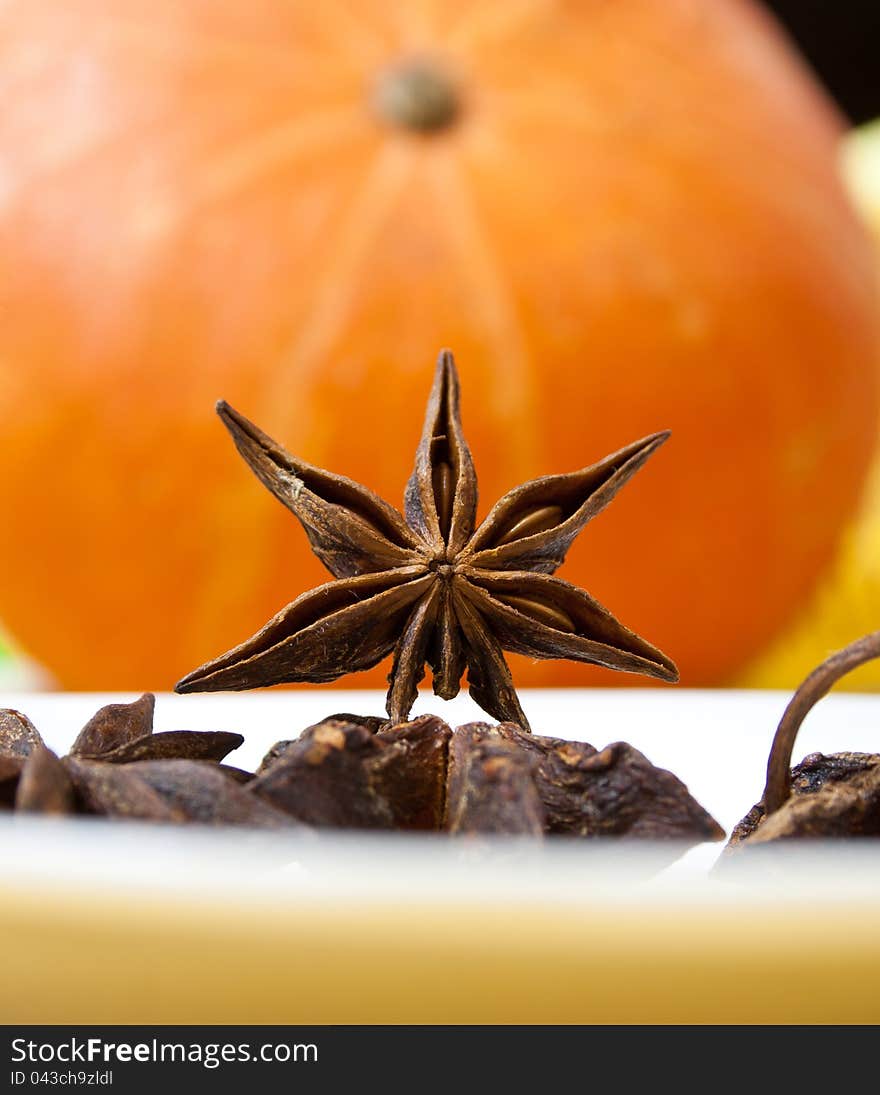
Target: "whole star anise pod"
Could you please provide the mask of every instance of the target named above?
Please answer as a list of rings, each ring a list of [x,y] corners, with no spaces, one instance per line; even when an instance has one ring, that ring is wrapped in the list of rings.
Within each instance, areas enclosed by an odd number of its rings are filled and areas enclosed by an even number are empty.
[[[505,494],[475,531],[477,480],[460,422],[458,377],[451,352],[440,353],[413,472],[405,491],[404,516],[362,485],[297,459],[223,401],[216,408],[242,456],[263,484],[301,521],[315,553],[336,579],[296,598],[248,641],[190,673],[175,686],[178,692],[234,690],[292,682],[326,682],[373,666],[394,650],[386,710],[395,723],[407,719],[427,664],[432,668],[434,693],[448,700],[458,694],[465,669],[471,696],[492,717],[528,728],[502,650],[541,659],[565,658],[675,681],[678,675],[674,662],[623,625],[586,592],[553,576],[577,535],[669,436],[664,432],[647,437],[580,471],[537,478]]]

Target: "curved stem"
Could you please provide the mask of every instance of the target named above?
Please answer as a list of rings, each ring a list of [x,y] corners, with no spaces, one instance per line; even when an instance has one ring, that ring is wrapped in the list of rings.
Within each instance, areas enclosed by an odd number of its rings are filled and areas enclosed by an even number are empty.
[[[800,726],[812,707],[845,675],[863,664],[880,656],[880,630],[867,635],[833,654],[809,674],[794,694],[786,709],[778,726],[770,751],[764,795],[765,817],[770,815],[784,805],[791,793],[791,778],[790,769],[793,747]]]

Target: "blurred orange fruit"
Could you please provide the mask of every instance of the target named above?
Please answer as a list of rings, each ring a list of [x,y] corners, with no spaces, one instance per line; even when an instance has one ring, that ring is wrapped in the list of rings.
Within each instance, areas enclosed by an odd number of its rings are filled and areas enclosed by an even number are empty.
[[[21,645],[69,688],[158,688],[248,635],[293,595],[325,578],[294,519],[250,477],[210,410],[222,396],[307,460],[357,478],[396,502],[409,471],[436,350],[451,345],[462,369],[464,419],[487,504],[520,479],[585,465],[643,434],[671,427],[674,439],[579,540],[563,572],[676,659],[689,685],[723,681],[780,629],[815,582],[856,504],[871,451],[877,412],[877,313],[871,248],[846,199],[836,169],[840,121],[769,19],[745,2],[678,0],[306,3],[293,0],[9,0],[0,19],[0,74],[5,92],[0,125],[0,513],[0,614]],[[518,684],[631,683],[632,679],[561,663],[514,666]]]

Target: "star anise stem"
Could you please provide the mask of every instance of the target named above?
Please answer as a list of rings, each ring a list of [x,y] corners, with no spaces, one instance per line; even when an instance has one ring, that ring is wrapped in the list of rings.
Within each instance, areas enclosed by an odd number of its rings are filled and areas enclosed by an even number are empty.
[[[432,671],[434,692],[446,699],[457,695],[465,671],[471,695],[492,717],[528,728],[503,652],[507,650],[536,658],[566,658],[676,681],[676,667],[664,654],[623,626],[589,594],[553,576],[577,535],[666,440],[667,432],[651,435],[580,471],[538,478],[507,493],[476,529],[477,477],[461,425],[459,379],[451,353],[443,350],[438,360],[413,471],[405,491],[403,516],[362,485],[295,458],[225,402],[217,410],[240,453],[259,479],[301,522],[312,547],[336,580],[298,597],[249,640],[184,677],[177,685],[178,692],[249,688],[283,683],[328,681],[373,666],[394,651],[386,709],[396,722],[407,719],[428,664]]]
[[[828,657],[823,663],[810,673],[798,688],[787,706],[775,734],[768,761],[767,778],[763,798],[765,812],[767,817],[782,807],[791,795],[791,761],[794,744],[803,720],[816,703],[825,696],[840,679],[863,664],[880,656],[880,630],[859,639]]]

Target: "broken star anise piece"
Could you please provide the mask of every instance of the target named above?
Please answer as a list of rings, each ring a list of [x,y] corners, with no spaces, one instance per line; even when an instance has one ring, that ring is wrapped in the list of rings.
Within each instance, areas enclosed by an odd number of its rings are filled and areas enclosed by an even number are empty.
[[[15,809],[20,812],[32,812],[44,814],[68,814],[73,812],[75,796],[73,784],[63,764],[53,752],[42,746],[36,746],[29,755],[21,771],[14,803]]]
[[[148,693],[131,703],[114,703],[101,708],[80,731],[68,755],[60,759],[45,746],[38,731],[22,713],[0,709],[0,808],[42,814],[87,814],[170,822],[235,823],[263,827],[288,826],[291,820],[246,795],[240,787],[252,774],[218,763],[243,741],[241,734],[219,731],[172,731],[153,734],[154,695]]]
[[[224,402],[217,409],[244,460],[262,482],[302,523],[313,550],[336,579],[298,597],[246,642],[190,673],[175,686],[178,692],[234,690],[292,682],[324,682],[373,666],[394,651],[386,708],[392,722],[406,721],[428,664],[432,669],[434,693],[448,700],[457,694],[465,670],[471,695],[491,716],[528,728],[502,651],[511,651],[539,659],[566,658],[675,682],[678,672],[670,659],[624,626],[585,591],[552,576],[583,527],[604,508],[669,435],[651,435],[578,472],[540,477],[505,494],[476,530],[477,479],[460,422],[458,377],[451,353],[443,351],[438,362],[414,469],[405,492],[405,517],[363,486],[297,459]]]
[[[42,747],[43,743],[40,735],[29,719],[23,713],[10,709],[1,709],[0,714],[0,756],[14,761],[18,759],[23,760],[36,748]]]
[[[471,724],[455,730],[450,742],[444,827],[451,834],[485,834],[541,837],[545,829],[544,809],[534,780],[535,762],[530,753],[484,724]]]
[[[268,829],[297,827],[295,820],[253,795],[247,793],[237,781],[227,775],[219,764],[198,760],[169,759],[144,761],[125,768],[104,766],[105,773],[134,772],[140,781],[159,794],[165,803],[182,814],[187,821],[215,825],[240,825]]]
[[[814,752],[791,770],[791,756],[798,731],[807,714],[838,680],[864,663],[880,656],[880,632],[873,632],[832,655],[808,676],[795,692],[782,717],[772,743],[767,769],[767,777],[763,797],[734,828],[722,862],[733,852],[748,847],[771,844],[783,839],[810,837],[880,837],[880,755],[848,752],[825,755]]]
[[[131,703],[109,704],[99,709],[88,721],[78,735],[70,749],[70,755],[96,757],[124,747],[134,742],[152,735],[155,706],[155,696],[151,693],[146,693]]]
[[[70,757],[120,764],[151,760],[170,759],[200,760],[220,762],[225,756],[243,743],[243,735],[225,731],[170,731],[153,733],[153,720],[156,699],[153,694],[147,693],[132,703],[110,704],[100,709],[88,722],[78,736],[70,750]]]
[[[302,822],[319,827],[438,830],[442,820],[447,761],[447,745],[452,731],[436,716],[426,715],[411,722],[374,732],[360,720],[349,722],[342,717],[327,719],[306,729],[296,740],[272,748],[255,779],[246,787],[248,791]]]
[[[530,780],[534,784],[545,834],[562,835],[591,839],[612,837],[674,842],[679,845],[721,840],[725,832],[673,773],[654,765],[640,752],[626,742],[616,742],[600,750],[585,742],[526,734],[513,724],[472,723],[456,729],[450,750],[449,811],[451,815],[454,798],[453,759],[463,768],[467,752],[490,744],[503,745],[530,763]],[[488,786],[483,789],[483,814],[489,816],[491,808],[501,815],[502,804],[488,801],[494,793]],[[533,816],[533,807],[524,804],[520,811]],[[470,766],[479,775],[479,765]],[[480,785],[471,777],[474,789]]]

